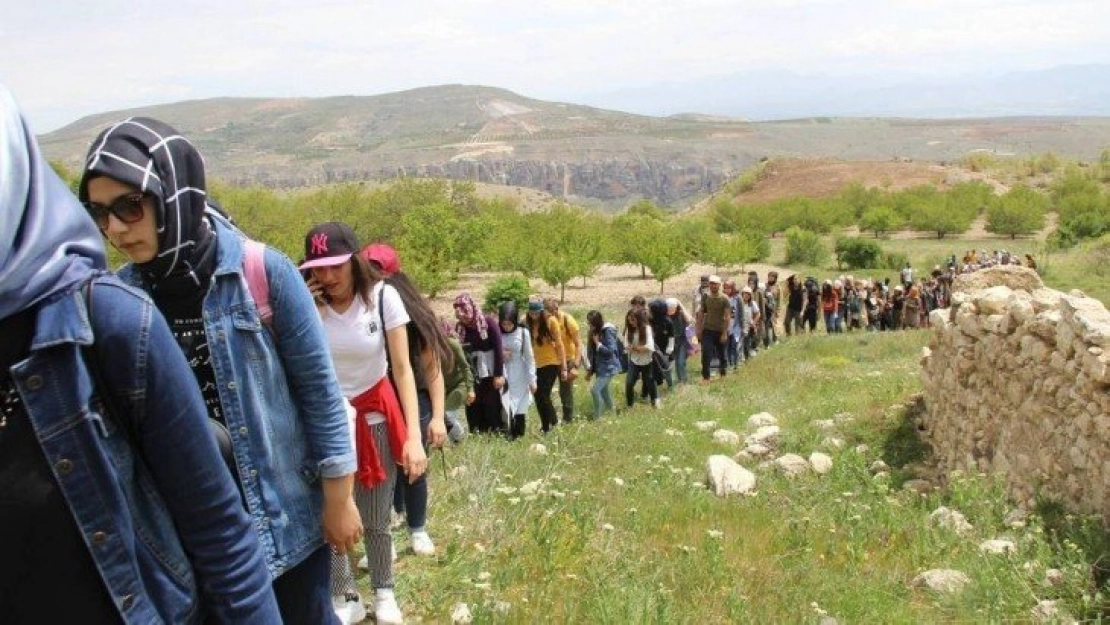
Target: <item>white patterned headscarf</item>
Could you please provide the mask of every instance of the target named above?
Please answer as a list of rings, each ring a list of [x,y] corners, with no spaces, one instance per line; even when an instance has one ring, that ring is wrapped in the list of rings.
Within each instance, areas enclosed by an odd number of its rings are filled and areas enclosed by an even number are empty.
[[[79,190],[79,197],[83,202],[88,200],[88,183],[92,178],[104,176],[129,185],[156,198],[159,252],[154,259],[138,266],[145,279],[156,286],[170,278],[187,278],[199,286],[205,284],[206,276],[198,275],[200,266],[210,265],[214,247],[214,238],[205,214],[207,199],[204,165],[201,155],[187,139],[167,124],[150,118],[132,117],[119,122],[103,131],[90,146]]]

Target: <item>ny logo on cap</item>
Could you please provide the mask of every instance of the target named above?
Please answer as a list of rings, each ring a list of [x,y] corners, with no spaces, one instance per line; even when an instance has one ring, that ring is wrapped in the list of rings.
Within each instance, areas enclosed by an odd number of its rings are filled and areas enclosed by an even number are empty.
[[[325,255],[328,251],[328,237],[326,233],[319,233],[312,236],[311,241],[311,253],[314,255]]]

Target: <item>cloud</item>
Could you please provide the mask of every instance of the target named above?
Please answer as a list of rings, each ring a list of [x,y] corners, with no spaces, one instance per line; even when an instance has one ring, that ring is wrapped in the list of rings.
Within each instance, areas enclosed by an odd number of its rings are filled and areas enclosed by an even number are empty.
[[[48,116],[52,126],[88,113],[192,97],[369,94],[446,82],[497,85],[540,97],[567,99],[580,93],[770,68],[815,72],[861,72],[906,69],[957,72],[1110,61],[1110,4],[1102,0],[793,0],[648,0],[601,3],[594,0],[538,0],[527,3],[493,0],[386,3],[350,0],[296,1],[149,0],[139,4],[107,0],[75,5],[55,16],[47,3],[26,2],[10,7],[0,28],[0,58],[21,60],[4,68],[4,77],[33,117]]]

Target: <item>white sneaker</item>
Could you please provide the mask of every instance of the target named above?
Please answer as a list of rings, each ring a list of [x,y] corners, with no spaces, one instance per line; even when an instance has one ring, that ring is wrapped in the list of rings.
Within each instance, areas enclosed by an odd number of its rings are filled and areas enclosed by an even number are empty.
[[[659,409],[663,408],[662,407],[662,403],[661,399],[658,398],[654,400],[653,404],[654,408]]]
[[[393,591],[388,589],[377,589],[375,597],[375,619],[378,625],[403,625],[403,616],[395,598]]]
[[[359,594],[349,594],[345,596],[332,596],[333,608],[342,625],[349,625],[362,622],[366,617],[366,611]]]
[[[418,555],[435,556],[435,548],[434,543],[426,531],[419,531],[410,534],[411,543],[414,553]]]

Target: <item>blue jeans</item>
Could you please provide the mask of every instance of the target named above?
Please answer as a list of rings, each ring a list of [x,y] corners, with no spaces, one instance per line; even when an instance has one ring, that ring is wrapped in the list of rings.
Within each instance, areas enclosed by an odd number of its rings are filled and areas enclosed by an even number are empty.
[[[427,515],[428,497],[427,471],[410,484],[407,475],[402,471],[398,471],[396,476],[393,500],[393,505],[395,512],[406,515],[406,521],[410,532],[421,531],[425,529]],[[430,397],[426,390],[419,390],[417,394],[421,438],[426,454],[429,450],[427,432],[432,418]]]
[[[339,622],[332,605],[330,588],[331,566],[331,547],[326,545],[312,552],[307,558],[275,579],[272,584],[283,622],[290,625],[295,624],[311,625],[320,624],[334,624]]]
[[[605,410],[614,410],[614,405],[610,388],[610,382],[613,376],[602,376],[598,375],[595,379],[593,384],[590,389],[593,400],[594,416],[595,419],[600,418]]]
[[[683,344],[674,346],[674,362],[671,368],[679,383],[688,383],[687,368],[687,363],[688,357],[687,346],[684,342]]]

